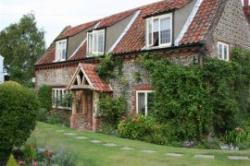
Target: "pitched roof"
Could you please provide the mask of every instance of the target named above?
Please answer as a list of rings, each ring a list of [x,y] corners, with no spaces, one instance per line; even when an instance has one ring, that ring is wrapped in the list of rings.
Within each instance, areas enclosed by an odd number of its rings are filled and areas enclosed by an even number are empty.
[[[205,37],[216,15],[217,10],[219,5],[219,0],[204,0],[199,9],[198,10],[198,11],[192,22],[187,31],[184,35],[181,41],[181,45],[190,44],[196,43],[203,40]]]
[[[79,69],[81,69],[84,73],[84,78],[85,76],[88,80],[90,84],[91,88],[93,88],[93,90],[103,92],[112,92],[112,90],[110,86],[104,81],[100,78],[96,71],[96,65],[94,64],[80,63],[78,66],[77,70],[76,68],[76,72],[72,78],[72,80],[70,82],[69,89],[72,84],[76,78],[77,75],[80,70]]]
[[[113,50],[113,54],[118,54],[139,51],[144,48],[145,44],[145,18],[152,15],[169,11],[182,8],[191,2],[191,0],[163,0],[158,2],[147,5],[123,12],[95,21],[83,24],[76,27],[72,27],[65,31],[64,35],[68,36],[73,35],[84,29],[88,28],[94,25],[99,25],[95,28],[101,28],[110,26],[120,21],[129,16],[133,15],[136,11],[140,11],[139,15],[131,26]],[[180,44],[183,45],[194,44],[199,42],[203,40],[208,32],[215,18],[219,4],[219,0],[203,0],[197,12],[188,29],[181,40]],[[75,56],[71,57],[70,60],[76,60],[84,58],[86,55],[86,44],[84,44]],[[52,57],[51,53],[44,53],[51,57],[46,60],[48,61],[43,61],[39,60],[37,64],[46,64],[53,62]],[[43,58],[41,59],[47,59]]]

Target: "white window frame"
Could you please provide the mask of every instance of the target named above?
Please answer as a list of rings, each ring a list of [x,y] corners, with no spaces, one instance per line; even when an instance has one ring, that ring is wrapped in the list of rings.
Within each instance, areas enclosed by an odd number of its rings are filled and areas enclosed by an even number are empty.
[[[167,47],[171,47],[173,42],[172,40],[173,34],[173,15],[172,13],[168,13],[168,14],[161,15],[159,16],[151,17],[147,19],[146,20],[146,47],[149,48]],[[160,19],[170,18],[170,42],[168,43],[161,44],[161,24],[159,23],[161,23]],[[149,43],[149,31],[148,26],[149,28],[149,23],[151,23],[152,27],[151,25],[152,30],[151,28],[152,35],[151,36],[151,40],[153,43],[153,35],[154,25],[153,23],[155,19],[159,19],[158,28],[159,28],[158,33],[159,31],[159,46],[151,46],[153,45]]]
[[[55,60],[56,62],[60,61],[64,61],[66,60],[67,52],[67,39],[62,39],[64,40],[60,40],[56,42],[56,53]],[[65,53],[65,57],[63,57],[63,50]]]
[[[139,93],[144,93],[145,95],[145,100],[144,98],[145,104],[144,102],[145,106],[145,115],[143,116],[148,116],[148,94],[150,93],[154,93],[154,91],[152,90],[139,90],[137,91],[136,92],[136,113],[139,114],[139,105],[138,100],[139,102],[138,98],[139,100]]]
[[[104,55],[105,49],[105,30],[103,29],[99,30],[95,30],[87,33],[87,56],[90,57]],[[103,47],[103,52],[99,52],[98,49],[99,51],[99,38],[97,37],[99,34],[103,35],[103,42],[101,47]],[[91,50],[90,47],[89,49],[90,45],[89,35],[92,35],[92,37]],[[95,45],[95,43],[93,39],[94,39],[95,36],[97,39],[97,45]]]
[[[229,61],[230,51],[229,44],[219,41],[217,43],[217,50],[218,58],[222,60]],[[225,58],[225,54],[224,50],[226,47],[227,51],[226,60]],[[220,46],[222,46],[222,52],[220,52],[221,50],[220,51]]]
[[[56,99],[57,100],[58,100],[58,97],[63,98],[65,94],[69,93],[69,91],[64,88],[52,88],[52,106],[53,108],[66,109],[71,109],[71,107],[65,107],[61,105],[57,105],[57,101],[56,102],[55,104],[54,99],[55,97]],[[62,90],[62,97],[57,95],[58,94],[61,92]]]

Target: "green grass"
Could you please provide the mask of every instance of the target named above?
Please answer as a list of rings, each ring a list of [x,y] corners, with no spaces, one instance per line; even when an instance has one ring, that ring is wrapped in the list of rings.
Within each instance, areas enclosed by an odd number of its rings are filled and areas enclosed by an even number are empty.
[[[45,147],[52,150],[58,150],[63,148],[77,155],[77,165],[82,166],[141,166],[139,165],[148,166],[192,166],[238,166],[236,165],[245,166],[250,166],[250,161],[232,161],[227,159],[227,155],[241,155],[250,157],[250,150],[242,151],[235,153],[216,150],[190,149],[156,145],[133,140],[123,139],[117,137],[111,136],[90,132],[83,132],[59,126],[42,123],[39,122],[36,129],[29,140],[30,142],[35,141],[40,147]],[[55,132],[58,130],[62,130],[62,128],[66,132],[71,132],[77,134],[77,136],[84,136],[89,138],[86,140],[79,140],[75,139],[75,136],[66,136],[62,133]],[[192,156],[196,154],[210,154],[215,155],[215,160],[205,159],[197,159]],[[120,145],[116,147],[106,147],[101,144],[94,144],[89,141],[95,139],[107,143],[114,143]],[[177,158],[165,156],[167,152],[173,152],[182,153],[185,155],[183,157]],[[131,151],[124,151],[120,148],[125,146],[131,147],[135,149]],[[150,154],[146,154],[140,151],[143,150],[153,150],[157,153]]]

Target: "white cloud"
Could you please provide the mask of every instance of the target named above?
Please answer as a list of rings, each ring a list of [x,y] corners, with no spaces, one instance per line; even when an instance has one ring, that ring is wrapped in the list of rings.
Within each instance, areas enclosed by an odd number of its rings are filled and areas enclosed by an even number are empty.
[[[41,28],[46,31],[46,40],[48,46],[52,41],[65,26],[70,25],[75,25],[79,24],[106,16],[129,9],[152,2],[158,1],[160,0],[96,0],[36,0],[0,0],[0,30],[4,28],[10,24],[16,22],[25,14],[32,12],[35,14],[38,25]]]

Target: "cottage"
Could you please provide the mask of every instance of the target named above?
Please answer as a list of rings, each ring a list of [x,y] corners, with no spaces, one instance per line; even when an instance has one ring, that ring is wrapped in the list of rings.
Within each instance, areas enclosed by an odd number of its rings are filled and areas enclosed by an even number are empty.
[[[79,128],[91,130],[95,130],[98,126],[98,102],[100,94],[106,93],[115,96],[126,95],[128,106],[128,113],[138,113],[146,115],[150,112],[149,104],[151,100],[152,89],[148,75],[135,62],[136,57],[143,53],[151,53],[165,57],[184,65],[189,65],[195,63],[202,63],[205,56],[210,57],[218,58],[229,62],[231,49],[235,46],[250,49],[250,27],[248,22],[250,18],[249,0],[206,0],[165,0],[136,8],[86,23],[73,27],[66,27],[53,42],[41,58],[36,62],[36,89],[45,84],[53,87],[53,106],[63,113],[68,113],[72,128]],[[126,90],[124,94],[123,90],[123,83],[118,78],[105,81],[100,78],[96,71],[98,59],[105,54],[112,54],[113,57],[122,59],[123,63],[122,70],[122,76],[126,83]],[[72,93],[73,97],[72,103],[62,102],[63,98],[69,93]],[[141,78],[139,81],[134,78],[134,73],[140,73]],[[244,5],[244,11],[242,5],[242,1]]]

